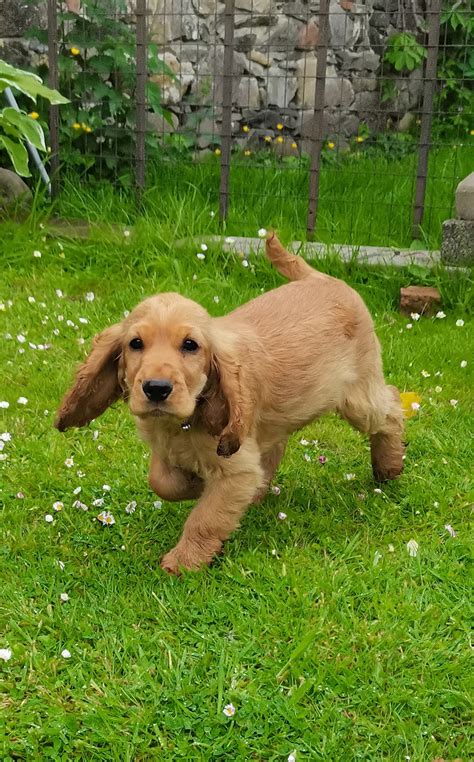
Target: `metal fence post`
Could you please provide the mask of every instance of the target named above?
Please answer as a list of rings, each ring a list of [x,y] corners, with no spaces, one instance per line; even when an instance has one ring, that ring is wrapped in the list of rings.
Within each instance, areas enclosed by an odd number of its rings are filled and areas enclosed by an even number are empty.
[[[320,23],[320,34],[317,49],[317,62],[315,88],[315,99],[314,112],[311,136],[311,160],[309,184],[309,198],[307,224],[307,232],[310,237],[315,229],[318,208],[321,154],[323,144],[324,124],[324,114],[326,71],[329,33],[329,0],[321,0],[319,15]]]
[[[47,7],[48,39],[48,66],[49,72],[48,79],[48,83],[51,88],[55,89],[59,89],[58,56],[57,5],[55,0],[48,0]],[[49,139],[51,150],[50,160],[51,192],[51,196],[53,199],[57,198],[59,191],[59,164],[60,160],[59,153],[59,105],[50,105],[49,120],[50,135]]]
[[[438,50],[439,44],[441,0],[431,0],[427,3],[428,27],[428,47],[423,88],[423,97],[418,162],[413,219],[412,237],[415,239],[420,237],[420,228],[423,217],[427,178],[429,152],[431,137],[431,129],[433,113],[433,99],[436,82]]]
[[[136,9],[136,91],[135,95],[136,103],[136,144],[135,167],[135,177],[138,194],[145,188],[146,162],[145,140],[146,136],[146,96],[147,74],[147,40],[146,17],[147,11],[146,0],[137,0]]]
[[[223,98],[222,124],[221,131],[221,150],[219,215],[221,222],[226,220],[229,201],[229,185],[232,127],[231,121],[232,113],[233,67],[234,10],[234,0],[225,0],[224,25],[225,23],[224,40]]]

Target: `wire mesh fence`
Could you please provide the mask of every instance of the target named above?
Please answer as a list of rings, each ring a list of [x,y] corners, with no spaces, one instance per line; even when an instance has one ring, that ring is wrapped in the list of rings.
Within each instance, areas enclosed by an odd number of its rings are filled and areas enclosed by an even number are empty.
[[[39,70],[70,99],[70,104],[50,112],[50,141],[56,194],[68,173],[143,189],[157,181],[165,165],[171,167],[177,184],[184,168],[197,164],[208,177],[223,221],[237,201],[240,209],[260,209],[264,221],[270,205],[286,211],[297,227],[322,240],[370,244],[398,242],[437,234],[442,220],[450,215],[455,186],[474,157],[474,21],[470,0],[443,4],[438,0],[202,0],[47,0],[45,20],[30,31],[30,46],[41,58]],[[40,1],[33,4],[37,10],[46,7]]]

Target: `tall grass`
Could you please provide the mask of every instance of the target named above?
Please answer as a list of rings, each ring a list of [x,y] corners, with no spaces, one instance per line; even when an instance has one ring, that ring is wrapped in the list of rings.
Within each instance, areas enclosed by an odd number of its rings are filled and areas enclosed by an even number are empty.
[[[397,159],[374,151],[331,158],[323,164],[320,181],[320,196],[316,239],[328,243],[408,247],[412,244],[412,216],[416,171],[416,154],[410,154]],[[218,217],[219,185],[219,161],[216,156],[195,164],[178,159],[150,164],[148,186],[138,210],[132,190],[114,188],[110,183],[84,183],[76,178],[65,177],[59,212],[66,217],[82,217],[96,221],[110,221],[131,224],[142,218],[152,221],[168,236],[220,232]],[[230,205],[225,230],[229,235],[255,235],[257,228],[274,226],[285,236],[305,239],[308,202],[308,164],[304,161],[285,164],[276,160],[269,160],[268,166],[240,156],[233,161],[230,177]],[[455,149],[441,148],[430,152],[425,210],[419,247],[434,248],[439,247],[442,221],[453,215],[455,185],[474,167],[474,145]]]

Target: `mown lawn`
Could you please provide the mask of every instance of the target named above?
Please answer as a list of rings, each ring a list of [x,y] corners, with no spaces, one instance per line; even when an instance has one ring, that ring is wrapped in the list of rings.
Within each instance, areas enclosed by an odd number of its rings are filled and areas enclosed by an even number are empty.
[[[421,396],[421,411],[407,423],[407,451],[404,477],[379,489],[372,481],[367,443],[344,423],[330,416],[293,437],[275,483],[281,490],[250,511],[221,558],[206,572],[171,579],[159,570],[159,557],[176,542],[189,505],[157,503],[146,482],[147,453],[124,406],[118,405],[86,429],[61,435],[52,428],[54,411],[94,333],[114,321],[146,295],[169,288],[188,294],[217,315],[281,282],[266,263],[253,257],[249,268],[212,246],[201,263],[193,245],[175,251],[172,238],[207,231],[180,218],[180,208],[146,212],[129,236],[103,229],[84,242],[48,238],[41,213],[22,226],[2,225],[1,360],[2,442],[1,530],[2,536],[0,649],[11,649],[11,659],[0,662],[2,715],[1,758],[7,760],[285,760],[293,753],[297,760],[472,759],[469,689],[470,520],[472,509],[472,282],[466,274],[369,269],[325,259],[318,266],[342,277],[359,290],[371,308],[383,346],[387,380]],[[446,318],[409,321],[396,312],[398,288],[415,281],[439,286]],[[115,518],[113,527],[101,527],[93,501],[102,499]],[[91,217],[111,221],[99,198]],[[195,218],[209,219],[209,208],[196,207]],[[406,548],[413,539],[419,545],[415,557]],[[231,703],[236,711],[230,718],[222,710]],[[133,500],[138,504],[133,514],[124,509]],[[79,499],[89,510],[72,505]]]

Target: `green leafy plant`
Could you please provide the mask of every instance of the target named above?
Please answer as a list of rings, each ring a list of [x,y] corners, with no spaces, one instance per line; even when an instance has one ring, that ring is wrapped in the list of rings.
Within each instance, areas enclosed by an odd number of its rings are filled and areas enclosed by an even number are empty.
[[[108,170],[114,175],[120,170],[119,178],[126,184],[131,178],[130,166],[135,152],[136,120],[136,44],[134,28],[128,23],[126,3],[120,0],[115,4],[115,15],[111,15],[109,5],[101,0],[83,0],[80,13],[74,13],[60,8],[58,13],[60,46],[58,59],[61,89],[70,95],[70,105],[62,111],[60,124],[61,158],[66,165],[74,165],[87,169],[97,168],[103,176]],[[147,73],[146,97],[149,110],[170,122],[170,114],[161,104],[161,85],[175,79],[174,73],[160,58],[157,44],[148,44],[146,61]],[[145,139],[149,150],[158,149],[158,137],[148,132]],[[46,32],[36,29],[31,33],[42,41],[46,41]]]
[[[0,110],[0,147],[6,151],[16,172],[20,175],[26,177],[31,175],[28,164],[28,152],[25,144],[29,142],[43,153],[47,152],[43,129],[35,119],[24,111],[8,106]],[[16,68],[0,59],[0,94],[9,88],[26,96],[35,103],[38,97],[46,98],[51,104],[65,104],[69,103],[60,93],[45,86],[39,76]]]
[[[389,38],[384,58],[389,63],[390,63],[397,72],[412,71],[420,67],[427,54],[426,49],[418,42],[413,34],[406,32],[401,32],[393,35]]]
[[[437,120],[436,126],[439,133],[444,134],[454,130],[458,133],[467,134],[473,127],[474,103],[474,89],[472,85],[474,78],[474,17],[472,13],[470,0],[458,0],[454,2],[445,2],[441,18],[442,28],[443,49],[438,68],[439,89],[437,99],[437,111],[444,116]]]

